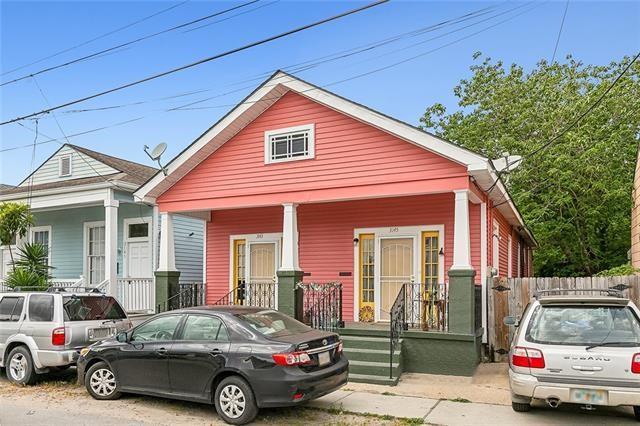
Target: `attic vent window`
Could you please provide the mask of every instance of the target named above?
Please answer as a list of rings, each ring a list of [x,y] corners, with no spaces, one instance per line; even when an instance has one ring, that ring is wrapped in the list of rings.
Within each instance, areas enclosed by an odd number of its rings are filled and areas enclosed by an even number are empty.
[[[70,176],[72,173],[72,161],[71,163],[72,156],[70,155],[66,155],[59,158],[59,176],[62,177]]]
[[[265,132],[265,164],[314,158],[315,151],[314,128],[313,124],[306,125],[274,130]]]

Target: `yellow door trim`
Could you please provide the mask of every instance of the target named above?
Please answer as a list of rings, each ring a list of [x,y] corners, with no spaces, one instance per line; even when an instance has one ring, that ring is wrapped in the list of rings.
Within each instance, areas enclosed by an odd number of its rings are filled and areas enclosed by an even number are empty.
[[[375,266],[373,262],[369,263],[364,263],[364,253],[367,248],[375,259],[375,234],[369,233],[371,234],[359,234],[359,306],[362,308],[367,306],[374,307],[374,288]],[[371,288],[366,291],[370,292],[369,297],[368,296],[369,301],[365,302],[364,291],[364,284],[365,280],[370,280]],[[365,274],[365,266],[373,266],[373,275]]]
[[[233,279],[232,283],[233,285],[233,289],[235,289],[242,283],[246,282],[246,276],[241,278],[239,275],[239,270],[241,258],[240,247],[244,252],[246,245],[246,240],[242,239],[233,240]],[[245,253],[242,253],[242,257],[244,262],[243,270],[246,274],[246,257]],[[234,303],[238,304],[238,291],[234,291]]]

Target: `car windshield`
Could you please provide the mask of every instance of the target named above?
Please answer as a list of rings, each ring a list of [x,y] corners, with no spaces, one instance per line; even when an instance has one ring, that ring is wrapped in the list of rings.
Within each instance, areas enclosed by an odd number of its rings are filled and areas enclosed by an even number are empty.
[[[279,312],[271,310],[266,310],[262,311],[249,313],[236,314],[236,317],[243,321],[252,329],[257,331],[263,335],[269,337],[281,337],[310,331],[311,328],[300,322]]]
[[[118,320],[126,318],[126,314],[121,307],[113,297],[105,296],[65,296],[63,299],[65,318],[66,321],[80,321],[103,320]]]
[[[630,308],[617,306],[548,306],[540,305],[534,312],[526,333],[526,340],[534,343],[558,345],[589,346],[609,343],[618,346],[640,346],[640,322]]]

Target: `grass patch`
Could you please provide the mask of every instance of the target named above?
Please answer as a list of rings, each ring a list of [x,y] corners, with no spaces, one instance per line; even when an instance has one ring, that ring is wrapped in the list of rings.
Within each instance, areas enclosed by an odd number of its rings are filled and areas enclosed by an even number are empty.
[[[465,403],[469,403],[473,402],[465,398],[463,398],[457,397],[459,398],[450,399],[450,401],[454,402]]]
[[[424,422],[422,418],[409,418],[405,419],[399,419],[402,425],[406,425],[408,426],[415,425],[419,425],[424,424]]]
[[[382,395],[387,396],[396,396],[396,394],[392,392],[391,392],[386,391],[382,393]]]

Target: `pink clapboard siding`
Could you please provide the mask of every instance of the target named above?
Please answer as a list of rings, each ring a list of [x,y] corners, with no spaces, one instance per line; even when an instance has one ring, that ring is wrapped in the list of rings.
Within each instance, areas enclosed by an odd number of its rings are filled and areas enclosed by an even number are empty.
[[[346,320],[353,319],[354,291],[353,275],[354,271],[354,228],[368,228],[443,224],[445,228],[444,257],[445,273],[451,267],[453,254],[453,227],[454,193],[443,194],[302,205],[298,206],[299,256],[301,269],[310,275],[303,280],[322,282],[340,280],[343,284],[343,314]],[[241,234],[282,232],[282,207],[277,207],[230,210],[215,212],[207,228],[207,303],[213,303],[229,291],[230,251],[230,235]],[[480,234],[479,207],[471,204],[470,209],[472,237],[472,266],[480,272]],[[339,276],[340,272],[349,272],[352,276]],[[480,282],[479,272],[476,276],[476,283]]]
[[[170,188],[157,199],[161,211],[231,208],[279,204],[283,202],[316,202],[345,200],[357,198],[394,196],[441,192],[469,188],[467,169],[461,165],[338,112],[291,91],[283,97]],[[315,123],[315,159],[270,164],[264,164],[264,131]]]

